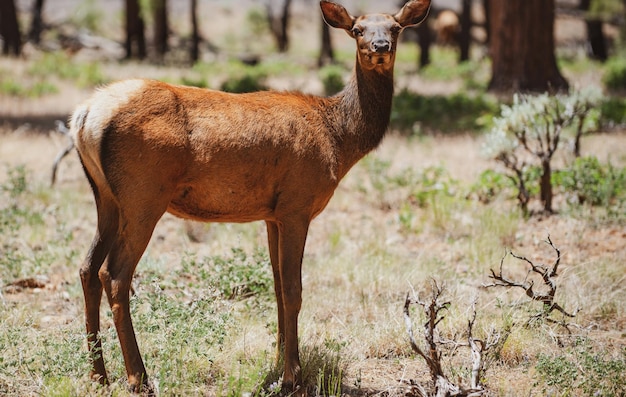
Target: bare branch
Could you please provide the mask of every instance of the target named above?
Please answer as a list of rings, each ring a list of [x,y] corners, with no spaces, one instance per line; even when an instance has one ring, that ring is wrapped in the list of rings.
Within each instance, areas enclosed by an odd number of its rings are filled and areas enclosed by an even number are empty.
[[[509,288],[514,287],[520,288],[524,290],[526,295],[532,300],[543,303],[543,310],[532,317],[529,321],[539,318],[548,319],[548,316],[555,310],[566,316],[571,318],[575,317],[576,313],[572,314],[566,311],[564,308],[554,301],[556,294],[557,284],[554,279],[558,274],[558,268],[561,258],[561,251],[554,245],[549,234],[546,242],[556,251],[556,258],[553,264],[549,267],[541,264],[537,265],[528,258],[509,252],[501,259],[499,273],[497,273],[491,268],[489,277],[495,281],[492,284],[484,285],[485,288],[496,287],[500,286]],[[503,261],[508,254],[521,261],[526,262],[529,266],[529,270],[527,275],[523,282],[519,282],[508,279],[503,275]],[[541,276],[543,283],[549,290],[545,293],[536,292],[533,288],[534,286],[534,281],[528,279],[531,273],[535,273]],[[552,320],[555,323],[562,324]]]

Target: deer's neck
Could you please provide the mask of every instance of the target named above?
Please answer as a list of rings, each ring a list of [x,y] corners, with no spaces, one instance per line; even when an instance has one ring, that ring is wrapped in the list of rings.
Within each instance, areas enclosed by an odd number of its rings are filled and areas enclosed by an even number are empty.
[[[393,94],[393,67],[384,72],[372,70],[364,70],[357,61],[355,69],[349,82],[344,89],[338,96],[339,102],[337,118],[342,121],[342,130],[338,141],[343,161],[343,167],[347,167],[346,172],[356,162],[379,145],[384,136],[389,124]]]

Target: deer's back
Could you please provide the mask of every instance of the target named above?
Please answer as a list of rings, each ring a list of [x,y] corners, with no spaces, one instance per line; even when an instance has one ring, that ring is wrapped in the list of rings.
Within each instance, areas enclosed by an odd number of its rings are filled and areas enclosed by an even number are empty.
[[[321,211],[337,185],[337,149],[326,114],[330,100],[290,93],[268,92],[237,94],[171,85],[151,80],[128,80],[110,85],[97,93],[73,115],[72,129],[81,155],[92,158],[114,190],[128,186],[127,180],[131,178],[137,184],[159,183],[161,193],[171,195],[170,211],[178,215],[202,220],[243,221],[271,218],[281,199],[299,207],[310,206],[313,212]]]

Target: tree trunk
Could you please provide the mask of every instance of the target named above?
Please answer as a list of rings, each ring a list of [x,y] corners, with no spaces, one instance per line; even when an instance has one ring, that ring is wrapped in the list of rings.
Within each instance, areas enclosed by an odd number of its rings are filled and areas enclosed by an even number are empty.
[[[126,41],[125,45],[126,49],[126,59],[136,58],[143,59],[146,55],[146,49],[144,31],[144,21],[140,14],[139,0],[126,0]]]
[[[585,15],[585,20],[587,36],[587,53],[590,58],[605,61],[608,57],[608,53],[606,43],[606,41],[603,30],[603,24],[602,20],[590,18],[589,15]],[[580,0],[579,9],[583,11],[588,12],[590,8],[591,0]]]
[[[288,28],[290,16],[290,11],[291,0],[283,0],[281,12],[279,15],[275,15],[271,3],[275,0],[270,0],[267,4],[267,14],[269,27],[276,41],[278,51],[282,53],[287,52],[289,45],[289,41]]]
[[[167,12],[167,0],[152,0],[154,23],[154,43],[157,56],[161,61],[168,50],[168,45],[167,43],[169,30]]]
[[[330,32],[330,27],[326,23],[322,17],[321,22],[322,29],[321,34],[321,45],[320,54],[318,60],[318,66],[320,67],[334,62],[334,53],[332,45],[331,37]]]
[[[419,67],[423,68],[430,64],[430,48],[433,41],[433,37],[432,30],[427,21],[417,27],[418,40],[418,44],[420,48]]]
[[[491,0],[482,0],[483,2],[483,9],[485,21],[484,22],[485,36],[486,34],[485,44],[489,47],[490,39],[490,4]]]
[[[21,55],[21,45],[22,47],[21,36],[14,0],[0,0],[0,34],[3,39],[3,47],[2,51],[4,55],[8,55],[11,53],[16,56]]]
[[[552,211],[552,198],[553,196],[551,180],[551,169],[550,158],[542,159],[542,173],[540,181],[540,197],[545,211],[551,213]]]
[[[197,17],[197,0],[191,0],[191,22],[192,28],[191,45],[190,56],[193,63],[197,62],[199,59],[199,44],[200,40],[198,28]]]
[[[555,0],[491,0],[489,5],[490,9],[490,50],[492,61],[492,78],[489,86],[490,90],[503,92],[514,91],[532,91],[539,92],[564,90],[568,88],[568,84],[558,69],[554,51],[554,36]]]
[[[29,38],[33,43],[38,44],[40,43],[41,34],[44,28],[44,26],[42,14],[43,10],[44,0],[37,0],[33,3],[32,16],[32,20],[30,29],[29,34]]]
[[[472,0],[462,0],[462,12],[460,18],[460,29],[459,42],[460,54],[459,61],[464,62],[469,60],[470,53],[471,35],[472,20],[471,17],[472,4]]]

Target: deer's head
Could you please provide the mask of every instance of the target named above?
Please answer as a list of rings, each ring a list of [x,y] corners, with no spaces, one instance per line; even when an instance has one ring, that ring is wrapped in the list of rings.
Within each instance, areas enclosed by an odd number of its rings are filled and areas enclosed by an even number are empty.
[[[393,68],[397,43],[400,32],[406,27],[417,25],[425,19],[429,11],[431,0],[412,0],[406,3],[402,9],[395,15],[387,14],[373,14],[357,17],[351,16],[343,6],[328,1],[322,0],[320,4],[325,21],[332,27],[343,29],[356,40],[358,50],[357,54],[359,65],[368,70],[387,71]]]

